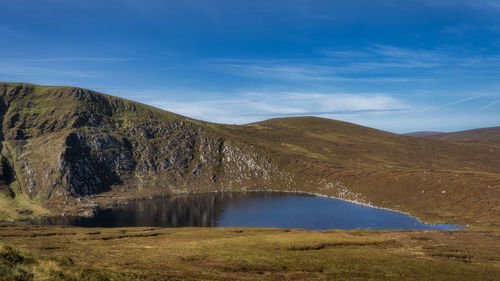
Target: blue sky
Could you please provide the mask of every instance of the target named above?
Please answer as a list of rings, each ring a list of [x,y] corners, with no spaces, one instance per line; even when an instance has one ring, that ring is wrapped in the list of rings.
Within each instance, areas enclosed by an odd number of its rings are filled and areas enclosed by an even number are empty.
[[[295,0],[270,0],[262,1],[216,0],[150,1],[128,0],[70,0],[10,1],[0,0],[0,81],[18,81],[50,85],[67,85],[84,87],[141,102],[198,119],[217,122],[242,124],[280,116],[312,115],[342,120],[399,133],[422,130],[452,131],[500,125],[500,0],[353,0],[349,1]]]

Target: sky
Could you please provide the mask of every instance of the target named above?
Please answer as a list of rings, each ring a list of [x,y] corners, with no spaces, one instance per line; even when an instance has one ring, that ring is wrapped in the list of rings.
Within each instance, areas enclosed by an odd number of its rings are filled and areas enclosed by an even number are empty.
[[[0,81],[83,87],[140,102],[197,119],[228,124],[243,124],[276,117],[315,116],[346,121],[397,133],[417,131],[454,131],[500,125],[500,0],[243,0],[37,0],[0,0]]]

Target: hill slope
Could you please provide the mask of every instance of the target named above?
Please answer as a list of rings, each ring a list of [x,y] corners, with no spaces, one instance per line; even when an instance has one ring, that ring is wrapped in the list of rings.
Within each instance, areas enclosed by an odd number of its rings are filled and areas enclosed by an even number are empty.
[[[343,122],[312,117],[274,119],[241,126],[222,125],[195,120],[137,103],[83,89],[68,87],[51,87],[14,83],[0,83],[0,109],[2,150],[0,183],[0,216],[7,218],[49,214],[91,214],[94,209],[108,206],[132,199],[173,193],[215,190],[269,189],[309,191],[408,212],[429,221],[494,225],[499,224],[500,151],[490,146],[472,143],[453,143],[399,135]]]

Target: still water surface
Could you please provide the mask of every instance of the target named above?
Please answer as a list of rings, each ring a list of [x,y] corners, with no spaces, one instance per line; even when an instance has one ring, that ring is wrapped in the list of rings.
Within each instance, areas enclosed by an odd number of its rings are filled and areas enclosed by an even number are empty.
[[[135,226],[180,227],[192,226],[201,227],[269,227],[313,229],[317,230],[328,229],[409,229],[420,230],[455,229],[464,227],[443,224],[439,225],[433,225],[425,224],[410,216],[397,212],[367,207],[335,199],[308,195],[273,192],[220,192],[214,193],[194,194],[145,200],[131,203],[102,211],[91,218],[77,217],[61,217],[46,219],[42,224],[60,224],[87,227],[124,227]]]

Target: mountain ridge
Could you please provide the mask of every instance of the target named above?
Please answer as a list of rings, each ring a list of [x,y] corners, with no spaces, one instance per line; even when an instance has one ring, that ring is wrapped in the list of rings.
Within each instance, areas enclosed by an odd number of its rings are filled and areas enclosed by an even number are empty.
[[[2,123],[2,150],[0,183],[0,218],[21,218],[31,215],[66,214],[91,215],[95,210],[135,199],[185,192],[224,190],[298,190],[326,195],[406,212],[428,221],[483,225],[496,225],[498,221],[498,188],[500,184],[500,152],[488,146],[471,143],[453,143],[399,135],[345,122],[313,117],[277,118],[244,125],[226,125],[200,121],[127,100],[75,87],[51,87],[19,83],[0,83],[0,116]]]
[[[445,133],[446,132],[436,131],[415,131],[417,132],[413,132],[402,134],[405,135],[415,137],[429,137],[427,136],[437,135]]]
[[[493,127],[489,127],[473,129],[455,132],[446,133],[442,133],[430,135],[423,136],[423,137],[431,139],[450,141],[467,142],[479,142],[491,144],[500,144],[500,126]]]

